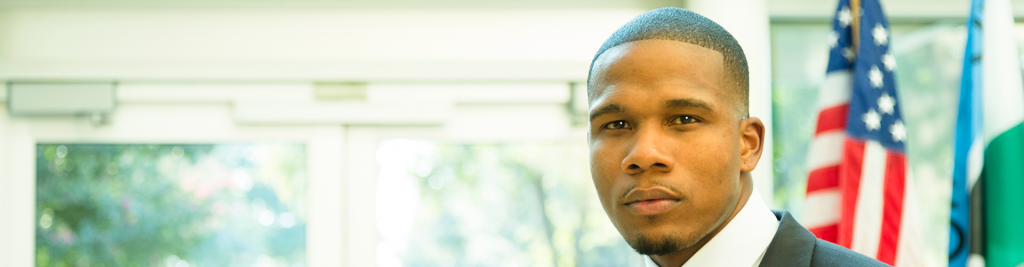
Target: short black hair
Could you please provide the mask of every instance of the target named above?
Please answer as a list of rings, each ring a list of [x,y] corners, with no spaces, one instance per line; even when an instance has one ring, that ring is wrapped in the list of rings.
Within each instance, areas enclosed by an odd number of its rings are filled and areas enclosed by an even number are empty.
[[[597,52],[591,63],[587,81],[588,87],[588,96],[593,97],[593,93],[590,85],[593,78],[593,70],[595,61],[607,50],[625,43],[644,40],[670,40],[684,42],[714,50],[722,54],[726,80],[735,82],[736,94],[740,97],[742,116],[747,116],[749,105],[749,74],[748,65],[742,48],[733,36],[717,23],[701,15],[685,9],[673,7],[666,7],[649,11],[633,19],[620,28],[607,39]]]

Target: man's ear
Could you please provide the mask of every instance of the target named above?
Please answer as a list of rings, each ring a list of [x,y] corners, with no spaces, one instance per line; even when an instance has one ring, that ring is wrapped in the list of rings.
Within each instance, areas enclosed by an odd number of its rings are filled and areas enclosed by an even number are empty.
[[[740,128],[740,140],[741,144],[740,148],[741,172],[750,172],[754,170],[761,156],[763,150],[764,144],[765,127],[762,121],[758,118],[754,117],[750,117],[741,121]]]

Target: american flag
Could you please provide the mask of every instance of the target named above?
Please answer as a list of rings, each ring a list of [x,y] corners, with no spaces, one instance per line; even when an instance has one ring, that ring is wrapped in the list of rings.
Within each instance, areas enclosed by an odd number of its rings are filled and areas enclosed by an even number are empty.
[[[890,26],[883,14],[878,0],[860,0],[860,8],[851,6],[850,0],[840,0],[829,38],[830,54],[826,77],[818,96],[818,116],[816,130],[808,156],[809,173],[803,222],[817,237],[851,249],[894,266],[921,266],[919,247],[916,240],[917,224],[907,218],[915,217],[910,187],[906,153],[907,129],[902,119],[894,74],[897,62],[890,49]],[[858,40],[853,39],[854,28],[858,28]]]

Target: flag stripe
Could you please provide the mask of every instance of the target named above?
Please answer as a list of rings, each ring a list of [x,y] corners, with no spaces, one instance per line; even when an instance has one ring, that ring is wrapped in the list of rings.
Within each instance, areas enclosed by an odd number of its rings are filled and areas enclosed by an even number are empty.
[[[802,224],[809,229],[832,226],[834,227],[841,219],[841,214],[838,208],[841,204],[841,194],[838,188],[834,188],[826,190],[821,190],[807,194],[804,207],[807,212],[803,219]],[[828,241],[835,242],[834,238]],[[835,232],[830,235],[835,236]]]
[[[860,182],[860,187],[856,195],[857,203],[853,220],[854,234],[850,249],[875,258],[878,253],[882,222],[884,180],[886,173],[887,150],[875,141],[867,141],[864,149],[862,171]]]
[[[847,121],[849,106],[848,104],[843,104],[841,105],[835,106],[824,109],[819,113],[817,124],[816,135],[831,131],[844,131]]]
[[[808,153],[808,169],[813,171],[822,168],[833,166],[837,166],[841,164],[842,156],[840,152],[843,148],[846,137],[846,133],[842,131],[834,131],[817,135],[812,141],[810,145],[810,150]]]
[[[823,240],[835,243],[836,237],[837,239],[837,234],[838,224],[834,224],[815,228],[809,228],[809,231],[813,233],[817,237]]]
[[[1016,126],[998,136],[988,144],[985,154],[984,179],[982,183],[985,207],[983,225],[988,233],[985,237],[986,266],[1020,266],[1024,261],[1024,226],[1024,197],[1020,197],[1024,185],[1024,153],[1024,124],[1018,122]]]
[[[846,105],[850,100],[852,94],[853,74],[851,70],[845,70],[827,72],[825,79],[822,84],[817,101],[817,106],[819,110],[840,105]]]
[[[857,205],[857,198],[860,185],[861,175],[861,168],[864,155],[865,145],[854,140],[847,140],[842,151],[845,155],[842,162],[840,178],[842,197],[841,215],[842,221],[851,222],[855,219],[855,212]],[[837,244],[845,247],[850,248],[854,232],[853,224],[849,223],[840,223],[838,231]]]
[[[895,265],[896,252],[900,234],[900,226],[902,218],[905,187],[906,159],[904,156],[897,154],[889,154],[887,160],[885,178],[884,205],[883,209],[882,232],[879,245],[878,260],[890,265]]]
[[[834,166],[820,168],[812,171],[809,175],[806,191],[809,199],[811,193],[821,190],[834,189],[839,186],[839,164]]]
[[[984,18],[982,36],[983,55],[989,55],[993,57],[983,57],[982,63],[983,90],[981,94],[984,102],[982,106],[984,116],[982,128],[986,141],[991,142],[999,135],[1007,131],[1024,121],[1024,106],[1021,101],[1024,97],[1024,83],[1020,74],[1021,65],[1018,53],[1018,46],[1014,37],[1016,27],[1014,21],[1010,0],[991,0],[984,2],[982,10]]]
[[[903,211],[901,214],[898,243],[897,244],[894,267],[913,267],[926,266],[923,255],[924,247],[920,224],[915,222],[920,222],[920,210],[912,207],[921,207],[917,203],[917,196],[914,191],[914,187],[911,182],[904,187],[904,198]],[[908,167],[908,172],[906,172],[904,177],[913,177]],[[904,161],[905,164],[909,161]]]

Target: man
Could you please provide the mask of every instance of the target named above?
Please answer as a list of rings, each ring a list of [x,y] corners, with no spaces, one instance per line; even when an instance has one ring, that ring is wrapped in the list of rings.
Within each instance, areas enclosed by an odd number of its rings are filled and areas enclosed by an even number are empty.
[[[736,40],[718,24],[698,14],[680,8],[663,8],[648,12],[632,20],[612,35],[599,50],[592,63],[588,83],[590,114],[589,140],[593,180],[603,207],[618,231],[638,253],[648,255],[647,265],[664,267],[695,266],[887,266],[882,263],[831,243],[817,239],[784,211],[770,211],[753,187],[750,173],[756,166],[763,148],[764,125],[759,119],[748,116],[748,71],[745,57]]]

